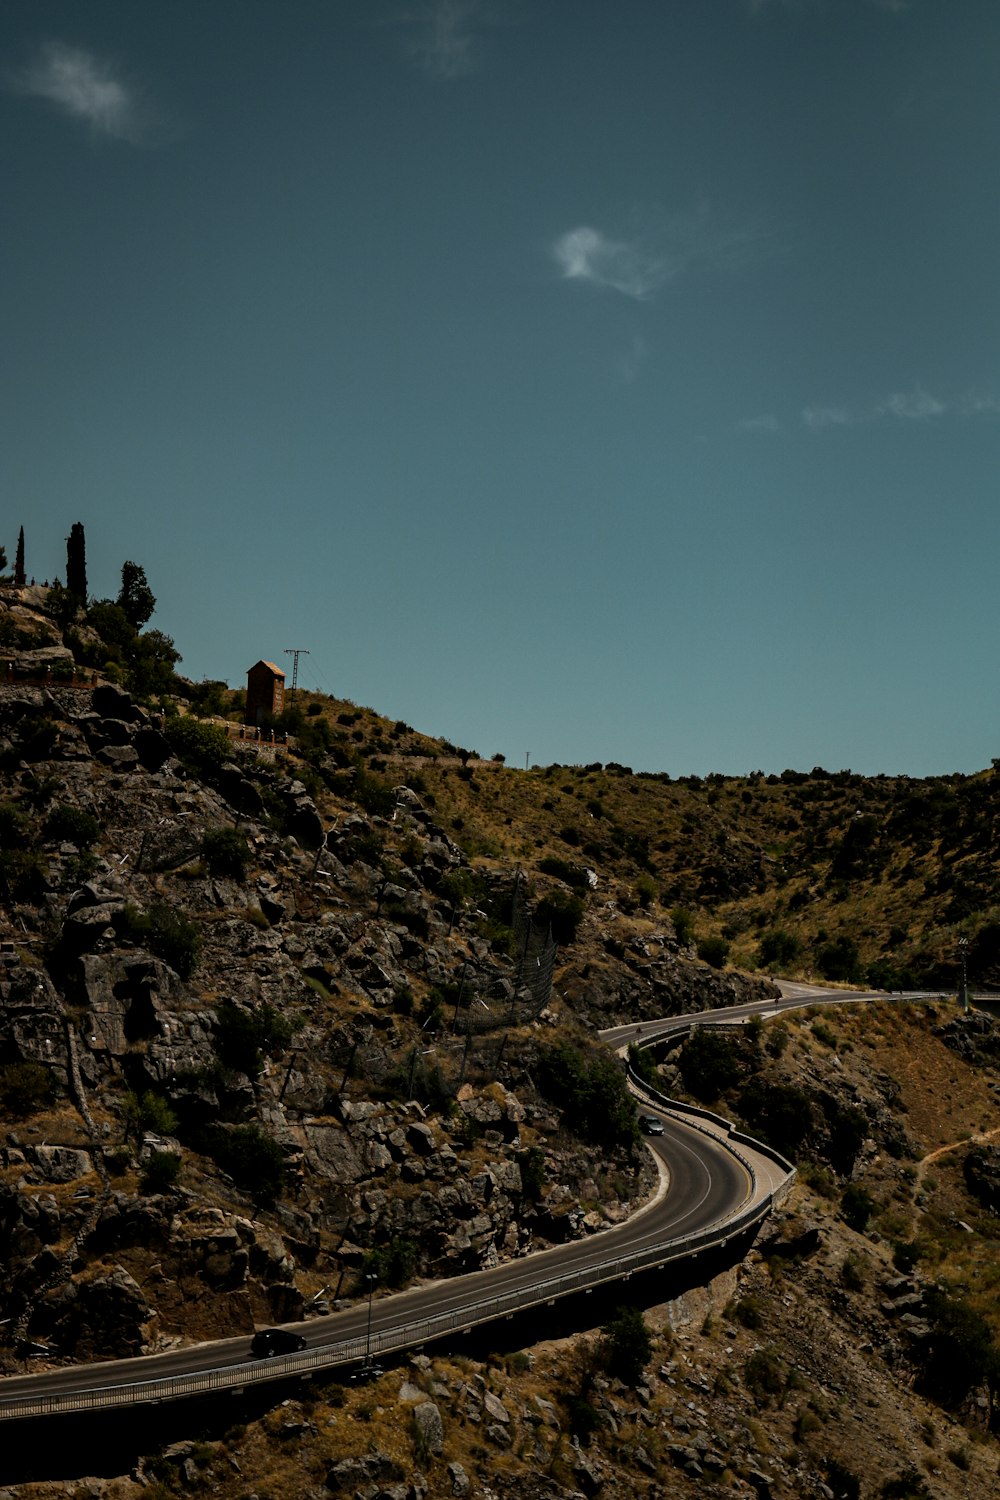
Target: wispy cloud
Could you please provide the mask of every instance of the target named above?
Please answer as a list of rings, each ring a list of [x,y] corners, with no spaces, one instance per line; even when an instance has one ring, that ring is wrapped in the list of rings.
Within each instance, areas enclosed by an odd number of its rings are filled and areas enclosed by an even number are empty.
[[[582,281],[609,288],[636,299],[644,299],[671,274],[668,266],[639,242],[614,239],[589,226],[580,226],[562,235],[553,245],[553,255],[566,279]]]
[[[962,416],[1000,415],[1000,396],[994,393],[986,393],[970,391],[962,395],[956,404],[956,408]]]
[[[109,63],[82,49],[68,46],[60,42],[52,42],[45,45],[25,69],[10,80],[11,86],[18,92],[45,100],[100,134],[137,144],[146,132],[138,96],[113,71]]]
[[[483,0],[430,0],[417,8],[396,14],[393,21],[408,32],[407,50],[415,62],[430,76],[439,80],[450,80],[467,76],[476,71],[480,64],[483,45],[483,29],[492,22],[492,14]]]
[[[909,393],[899,392],[891,394],[880,409],[880,414],[888,414],[907,421],[924,421],[941,416],[948,410],[946,404],[923,389],[918,388]]]
[[[844,407],[824,406],[811,406],[803,409],[801,416],[803,424],[811,431],[820,431],[830,427],[849,425],[853,419],[850,414]]]
[[[851,409],[841,406],[810,406],[803,409],[801,415],[802,424],[811,431],[817,432],[833,427],[841,427],[890,421],[902,424],[920,424],[950,417],[971,418],[1000,416],[1000,396],[996,392],[971,389],[955,397],[940,397],[918,385],[909,390],[896,391],[864,408]]]
[[[630,216],[630,221],[622,232],[612,233],[584,223],[558,236],[550,250],[565,279],[581,281],[613,290],[637,300],[644,300],[666,283],[700,266],[720,272],[732,272],[774,253],[773,241],[765,231],[753,224],[731,227],[716,225],[709,204],[702,204],[692,213],[668,214],[658,205],[639,205]]]
[[[781,425],[778,419],[772,414],[762,414],[754,417],[742,419],[736,423],[736,430],[741,432],[758,433],[777,433],[780,429]]]

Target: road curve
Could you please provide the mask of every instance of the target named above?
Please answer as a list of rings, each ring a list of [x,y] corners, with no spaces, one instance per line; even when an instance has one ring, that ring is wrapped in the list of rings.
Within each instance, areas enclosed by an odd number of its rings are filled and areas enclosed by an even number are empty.
[[[302,1353],[264,1361],[251,1359],[249,1337],[213,1342],[132,1359],[74,1366],[0,1380],[0,1420],[50,1412],[134,1404],[305,1373],[419,1343],[448,1331],[487,1321],[673,1259],[710,1243],[720,1243],[770,1210],[770,1193],[754,1193],[754,1168],[721,1135],[693,1125],[664,1108],[655,1109],[664,1122],[664,1135],[646,1141],[661,1162],[661,1189],[652,1202],[619,1225],[592,1236],[461,1277],[422,1285],[372,1302],[370,1313],[367,1304],[295,1325],[308,1345]],[[807,1004],[885,999],[881,996],[788,986],[780,1002],[758,1002],[635,1026],[615,1027],[601,1034],[604,1042],[621,1051],[634,1039],[644,1046],[690,1024],[734,1023],[754,1015]]]

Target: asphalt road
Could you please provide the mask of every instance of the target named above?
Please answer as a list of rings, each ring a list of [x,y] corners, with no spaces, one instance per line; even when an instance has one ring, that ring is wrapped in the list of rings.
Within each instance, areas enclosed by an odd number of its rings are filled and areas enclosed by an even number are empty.
[[[611,1258],[661,1246],[669,1241],[709,1227],[738,1209],[749,1198],[750,1182],[746,1169],[721,1145],[663,1113],[665,1135],[647,1141],[661,1160],[670,1185],[653,1203],[622,1224],[584,1239],[508,1262],[490,1270],[423,1285],[398,1294],[372,1299],[371,1336],[441,1314],[468,1312],[470,1325],[477,1320],[477,1305],[503,1294],[520,1293],[517,1305],[526,1307],[547,1297],[547,1282],[568,1272],[597,1267]],[[11,1377],[0,1381],[0,1416],[7,1402],[21,1396],[36,1397],[95,1390],[244,1364],[251,1360],[249,1337],[197,1345],[142,1358],[67,1367],[30,1376]],[[365,1300],[349,1310],[294,1325],[312,1350],[366,1336],[369,1309]]]
[[[373,1347],[402,1327],[443,1314],[468,1315],[470,1325],[481,1320],[481,1305],[499,1296],[514,1294],[518,1309],[549,1300],[552,1279],[577,1271],[594,1271],[612,1259],[659,1248],[669,1257],[668,1242],[712,1227],[738,1211],[749,1200],[751,1184],[747,1170],[725,1145],[665,1112],[644,1107],[664,1120],[664,1135],[645,1142],[661,1160],[661,1190],[652,1203],[620,1225],[566,1245],[522,1257],[489,1270],[418,1286],[397,1294],[372,1299],[370,1323]],[[67,1393],[92,1392],[212,1370],[229,1370],[252,1361],[249,1337],[196,1345],[135,1359],[81,1365],[0,1380],[0,1418],[17,1414],[10,1404],[22,1397],[49,1397]],[[884,995],[823,990],[785,983],[781,1001],[750,1004],[698,1014],[699,1023],[738,1022],[755,1013],[773,1014],[783,1009],[815,1003],[834,1004],[885,999]],[[369,1308],[364,1300],[350,1309],[294,1325],[311,1351],[367,1337]],[[605,1043],[620,1050],[633,1040],[645,1044],[691,1022],[691,1017],[671,1017],[642,1026],[615,1027],[601,1034]]]

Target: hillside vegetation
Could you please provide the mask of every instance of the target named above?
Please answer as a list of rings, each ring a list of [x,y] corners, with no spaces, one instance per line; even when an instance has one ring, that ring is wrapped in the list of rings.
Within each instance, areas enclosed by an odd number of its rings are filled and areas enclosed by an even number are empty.
[[[142,629],[109,600],[88,609],[49,590],[0,590],[0,628],[13,664],[0,691],[0,1155],[0,1361],[13,1373],[33,1348],[43,1363],[113,1357],[300,1317],[421,1276],[450,1276],[595,1232],[640,1206],[655,1182],[621,1070],[594,1036],[597,1028],[774,994],[769,974],[955,992],[963,940],[974,986],[1000,979],[1000,928],[992,847],[998,770],[926,781],[825,772],[673,779],[615,765],[513,769],[349,702],[303,692],[261,740],[240,737],[241,693],[176,677],[170,638]],[[335,1381],[218,1439],[187,1442],[143,1464],[143,1493],[208,1492],[266,1500],[296,1494],[637,1496],[986,1497],[996,1490],[995,1402],[1000,1389],[995,1258],[1000,1193],[1000,1037],[988,1016],[963,1017],[947,1000],[791,1015],[726,1037],[702,1032],[643,1061],[657,1085],[730,1114],[796,1160],[799,1184],[750,1257],[702,1289],[626,1312],[601,1329],[486,1360],[418,1356],[361,1391]],[[131,1500],[141,1485],[121,1477],[106,1493]]]

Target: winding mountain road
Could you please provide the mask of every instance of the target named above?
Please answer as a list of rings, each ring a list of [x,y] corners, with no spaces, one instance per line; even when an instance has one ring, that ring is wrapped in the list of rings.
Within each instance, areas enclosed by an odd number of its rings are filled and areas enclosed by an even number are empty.
[[[371,1355],[416,1346],[447,1333],[499,1318],[720,1244],[766,1216],[790,1172],[780,1158],[740,1136],[731,1141],[726,1123],[694,1110],[685,1118],[665,1104],[646,1105],[664,1121],[664,1135],[646,1141],[658,1160],[661,1186],[650,1202],[623,1223],[592,1236],[461,1277],[423,1285],[294,1326],[307,1341],[303,1352],[265,1360],[253,1360],[248,1337],[200,1344],[140,1358],[74,1366],[0,1380],[0,1420],[65,1411],[119,1407],[244,1386],[356,1362]],[[694,1024],[734,1024],[757,1014],[817,1003],[852,1003],[885,999],[884,995],[821,990],[801,985],[784,985],[781,999],[609,1030],[601,1034],[605,1043],[621,1051],[633,1040],[644,1046]]]

